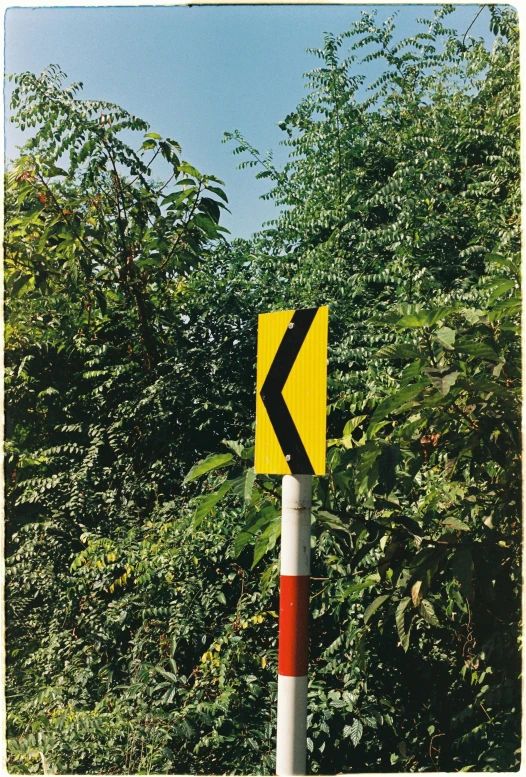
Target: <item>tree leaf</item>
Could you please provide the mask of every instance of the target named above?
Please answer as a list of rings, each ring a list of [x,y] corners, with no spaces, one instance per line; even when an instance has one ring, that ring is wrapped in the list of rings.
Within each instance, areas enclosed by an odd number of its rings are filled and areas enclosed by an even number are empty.
[[[453,530],[466,531],[470,531],[470,526],[456,517],[451,516],[447,518],[442,522],[448,529]]]
[[[243,448],[243,447],[239,442],[230,440],[222,440],[223,444],[228,447],[232,450],[240,457],[242,456]]]
[[[460,373],[458,370],[453,367],[443,368],[425,367],[425,371],[432,383],[440,392],[443,396],[447,395],[452,386],[454,385]]]
[[[373,442],[369,442],[359,449],[360,453],[356,463],[355,474],[356,484],[358,492],[361,493],[372,490],[378,481],[378,469],[377,460],[381,452],[381,447]]]
[[[357,717],[353,722],[351,726],[350,733],[350,737],[353,744],[356,747],[359,743],[362,737],[363,731],[363,726],[360,720]]]
[[[141,146],[141,149],[145,151],[152,150],[156,148],[156,144],[155,140],[151,139],[148,139],[143,142]]]
[[[253,562],[251,568],[253,569],[269,549],[270,551],[274,546],[281,533],[281,516],[277,516],[272,522],[259,536],[256,541]]]
[[[351,595],[365,589],[378,584],[380,578],[376,577],[374,578],[369,578],[363,581],[344,586],[342,588],[340,597],[342,601]]]
[[[261,509],[257,509],[253,506],[249,509],[247,521],[241,532],[236,537],[234,544],[234,553],[236,557],[239,556],[243,549],[254,541],[257,531],[267,526],[279,516],[280,512],[272,505],[267,505]]]
[[[343,434],[344,437],[352,434],[356,429],[367,417],[366,415],[360,415],[354,417],[347,421],[344,427]]]
[[[234,543],[234,557],[237,558],[241,553],[245,547],[253,542],[254,538],[254,534],[250,532],[245,531],[241,531],[236,537]]]
[[[425,387],[425,383],[418,383],[405,386],[383,400],[376,408],[372,416],[369,429],[387,416],[395,411],[400,410],[406,403],[410,402],[421,393]]]
[[[400,642],[403,648],[406,653],[409,646],[409,631],[406,632],[405,625],[405,611],[411,600],[412,599],[408,596],[400,600],[395,615],[395,621]]]
[[[404,316],[396,322],[399,328],[420,328],[426,326],[431,326],[452,312],[452,308],[445,307],[441,307],[433,310],[422,310]]]
[[[381,595],[375,598],[371,604],[367,607],[364,613],[364,624],[367,624],[371,617],[386,600],[390,598],[390,594],[384,594],[386,595]]]
[[[439,626],[440,624],[436,616],[433,606],[430,601],[426,599],[422,599],[420,604],[419,611],[422,616],[426,621],[432,625]]]
[[[244,499],[245,503],[249,503],[251,501],[252,493],[253,486],[256,478],[256,473],[253,467],[246,471],[245,479],[244,494]]]
[[[509,279],[500,279],[495,283],[491,285],[492,291],[488,300],[488,306],[490,306],[494,303],[496,299],[504,294],[509,291],[516,288],[516,284],[515,280]]]
[[[54,177],[61,176],[68,177],[69,173],[65,170],[55,165],[52,165],[43,172],[48,177]]]
[[[455,342],[456,331],[446,326],[444,326],[434,332],[435,338],[448,350],[452,350]]]
[[[14,298],[18,296],[20,292],[30,281],[32,276],[26,274],[20,273],[16,279],[13,283],[9,291],[9,296]]]
[[[97,290],[95,292],[95,297],[97,301],[99,307],[104,317],[107,311],[107,300],[104,294],[101,291]]]
[[[422,580],[417,580],[413,585],[411,591],[411,597],[413,605],[416,608],[420,603],[422,599],[421,589],[422,585]]]
[[[179,166],[179,171],[191,176],[199,180],[201,177],[201,175],[197,169],[188,163],[183,161]]]
[[[207,186],[207,190],[212,192],[221,198],[224,202],[228,203],[228,199],[224,191],[218,187],[212,186],[208,185],[210,186]]]
[[[430,325],[430,312],[423,310],[418,312],[406,315],[401,318],[397,322],[397,326],[400,328],[418,328]]]
[[[357,416],[349,420],[345,425],[342,437],[328,440],[327,443],[328,447],[336,445],[342,445],[348,449],[356,446],[360,444],[360,441],[356,441],[352,436],[352,432],[368,417],[363,415],[361,416]]]
[[[202,475],[212,470],[220,468],[229,465],[233,459],[233,455],[229,453],[224,454],[212,454],[202,461],[192,467],[191,469],[185,477],[183,483],[192,482]]]
[[[457,344],[457,350],[461,353],[465,353],[476,358],[498,362],[500,357],[499,356],[492,347],[483,342],[478,341],[468,338],[461,338]]]
[[[244,460],[253,459],[254,455],[255,445],[244,447],[241,453],[241,458]]]
[[[318,512],[315,514],[317,522],[330,529],[344,532],[349,535],[351,535],[351,529],[343,523],[340,518],[327,511],[323,510]]]
[[[233,481],[227,479],[216,492],[207,495],[201,498],[195,510],[193,521],[193,528],[196,530],[203,520],[209,513],[212,509],[223,497],[230,489],[232,486]]]
[[[375,353],[376,358],[403,359],[410,359],[414,360],[422,356],[421,351],[416,346],[402,343],[395,343],[384,346]]]

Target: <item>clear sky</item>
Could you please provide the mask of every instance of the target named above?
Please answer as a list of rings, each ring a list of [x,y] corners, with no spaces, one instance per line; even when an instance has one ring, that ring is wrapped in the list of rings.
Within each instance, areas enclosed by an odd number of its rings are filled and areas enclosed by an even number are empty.
[[[225,181],[230,210],[223,221],[234,237],[249,237],[265,220],[276,216],[273,204],[258,199],[270,186],[265,180],[255,181],[254,170],[236,170],[241,157],[232,155],[233,144],[221,144],[222,132],[237,129],[263,154],[271,148],[276,162],[283,163],[286,157],[278,122],[294,109],[306,92],[303,74],[318,65],[320,61],[304,49],[323,45],[323,32],[341,33],[366,9],[376,8],[379,23],[397,10],[397,25],[403,37],[417,30],[416,17],[432,17],[433,6],[411,5],[325,5],[309,6],[169,6],[8,8],[5,19],[5,73],[28,71],[39,73],[50,63],[58,64],[71,81],[83,81],[83,97],[114,102],[149,122],[152,130],[174,138],[182,145],[183,157],[203,173],[213,174]],[[464,33],[480,11],[480,5],[460,5],[446,23]],[[9,122],[6,126],[6,158],[13,158],[23,137]],[[488,38],[489,9],[485,7],[468,34]],[[366,65],[374,78],[376,63]],[[6,86],[5,98],[8,105],[10,87]]]

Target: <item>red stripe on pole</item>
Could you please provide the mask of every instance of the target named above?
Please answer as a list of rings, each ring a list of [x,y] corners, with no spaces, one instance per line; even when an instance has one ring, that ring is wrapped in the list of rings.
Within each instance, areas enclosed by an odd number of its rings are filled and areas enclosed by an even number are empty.
[[[278,671],[280,675],[300,677],[307,675],[308,663],[308,631],[309,609],[309,576],[293,576],[281,575],[280,580],[279,640],[278,659]]]

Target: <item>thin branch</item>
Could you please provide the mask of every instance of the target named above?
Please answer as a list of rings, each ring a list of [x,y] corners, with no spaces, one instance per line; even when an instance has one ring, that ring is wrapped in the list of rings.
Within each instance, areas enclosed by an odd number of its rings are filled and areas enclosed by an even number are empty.
[[[124,254],[124,259],[128,260],[128,254],[125,231],[125,227],[128,223],[128,219],[125,204],[124,195],[120,183],[120,178],[116,168],[116,166],[114,158],[109,147],[107,149],[107,154],[112,166],[114,174],[114,184],[117,198],[118,218],[118,226]],[[124,216],[124,224],[121,210],[120,200],[122,200],[122,209]]]
[[[176,171],[175,170],[163,186],[158,190],[154,192],[156,196],[159,196],[161,193],[166,187],[174,177],[176,175]]]
[[[486,6],[482,6],[469,26],[464,34],[461,46],[465,49],[465,45],[464,43],[467,35],[469,31],[479,16],[482,12]]]
[[[440,737],[445,735],[442,733],[438,734],[434,734],[431,738],[430,740],[429,751],[429,755],[435,769],[435,770],[439,770],[433,756],[432,751],[434,750],[438,750],[438,748],[434,747],[433,746],[433,742],[435,738]]]
[[[153,163],[153,162],[160,152],[160,151],[159,147],[151,159],[147,164],[148,169]],[[131,187],[135,181],[139,179],[141,176],[140,172],[130,182],[125,182],[126,187]]]

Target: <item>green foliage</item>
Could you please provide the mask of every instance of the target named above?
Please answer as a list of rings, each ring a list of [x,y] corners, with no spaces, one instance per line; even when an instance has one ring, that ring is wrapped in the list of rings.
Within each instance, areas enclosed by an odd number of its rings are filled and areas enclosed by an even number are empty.
[[[341,682],[354,699],[347,711],[361,711],[352,725],[338,723],[338,712],[325,715],[332,721],[326,733],[320,721],[313,726],[313,741],[321,736],[318,748],[313,745],[311,764],[329,774],[336,762],[349,770],[357,757],[354,753],[348,760],[336,760],[334,749],[341,744],[338,759],[346,759],[344,741],[348,736],[355,747],[364,738],[362,754],[365,766],[388,770],[398,764],[418,771],[421,759],[429,759],[426,769],[459,770],[469,760],[474,770],[514,769],[519,735],[520,688],[517,679],[521,667],[517,650],[521,587],[521,524],[519,285],[492,300],[491,266],[480,286],[477,309],[460,306],[408,312],[394,308],[389,314],[398,339],[411,332],[411,342],[421,357],[416,362],[398,357],[391,364],[388,396],[379,395],[376,363],[369,370],[369,396],[360,404],[364,413],[346,424],[343,437],[331,441],[328,477],[319,479],[314,500],[314,580],[326,581],[312,596],[314,642],[319,658],[311,664],[312,721],[323,706],[329,686],[334,693]],[[267,556],[268,569],[274,569],[275,513],[269,513],[268,502],[275,501],[261,475],[256,480],[247,522],[235,543],[244,552],[249,544],[254,544],[253,567]],[[414,710],[419,708],[418,699],[434,694],[439,701],[427,707],[415,729]],[[396,751],[395,739],[411,737],[403,754]],[[381,665],[399,679],[387,688]],[[367,718],[392,727],[391,731],[368,726]],[[397,648],[411,656],[412,668],[396,655]],[[510,270],[517,274],[518,257],[510,259]],[[446,387],[436,376],[453,375]],[[332,741],[343,725],[342,743]],[[403,674],[411,671],[417,676],[414,684]],[[341,648],[350,648],[342,664]],[[437,688],[437,677],[443,677],[444,688]],[[389,718],[381,717],[386,706],[390,710]],[[375,749],[381,753],[371,762]]]
[[[49,309],[66,299],[77,307],[74,318],[88,337],[122,325],[122,319],[134,315],[140,338],[134,350],[142,350],[148,367],[160,361],[165,354],[161,332],[174,323],[173,301],[182,290],[188,276],[210,253],[210,241],[216,240],[224,230],[218,223],[225,196],[216,177],[203,175],[178,157],[181,149],[175,140],[147,131],[137,152],[120,138],[123,131],[144,132],[149,126],[113,104],[78,99],[81,83],[63,87],[65,75],[52,65],[39,78],[28,72],[16,76],[12,100],[15,122],[19,127],[39,126],[35,136],[28,141],[6,180],[12,208],[7,225],[7,262],[6,283],[12,302],[11,323],[6,338],[24,336],[17,328],[28,320],[26,305],[34,296],[26,292],[36,289],[49,298]],[[151,165],[158,156],[167,167],[166,178],[160,183],[151,178]],[[52,336],[54,327],[47,320],[41,328],[43,341]],[[56,166],[68,155],[68,170]],[[220,200],[208,196],[210,185]]]
[[[308,746],[310,773],[518,770],[520,736],[519,632],[521,575],[518,30],[512,10],[493,6],[488,12],[497,40],[494,49],[443,26],[451,7],[442,6],[415,37],[398,42],[394,19],[379,28],[370,12],[341,36],[326,35],[304,100],[282,123],[291,158],[280,172],[235,131],[236,152],[270,181],[282,215],[251,240],[226,242],[218,221],[227,198],[219,181],[181,160],[181,148],[117,106],[79,99],[80,84],[67,87],[58,68],[15,77],[15,122],[36,131],[6,176],[6,605],[8,756],[13,773],[274,773],[281,482],[253,471],[254,374],[256,314],[267,310],[331,304],[327,476],[315,480],[313,504]],[[369,85],[359,71],[373,58],[384,61],[384,75]],[[161,181],[151,174],[154,159],[167,169]],[[141,134],[138,149],[123,140]]]

